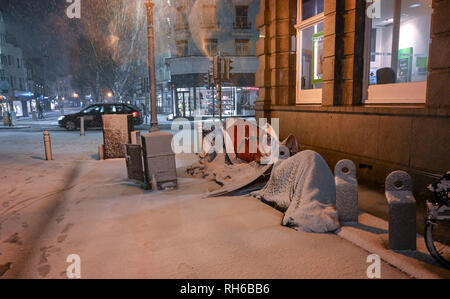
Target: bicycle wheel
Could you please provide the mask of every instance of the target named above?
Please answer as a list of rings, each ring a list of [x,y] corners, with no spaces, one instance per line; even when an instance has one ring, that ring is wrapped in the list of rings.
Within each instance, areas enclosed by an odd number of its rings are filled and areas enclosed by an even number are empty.
[[[431,255],[444,266],[447,268],[450,268],[450,221],[444,221],[438,220],[436,221],[427,221],[425,228],[425,242],[428,249]]]

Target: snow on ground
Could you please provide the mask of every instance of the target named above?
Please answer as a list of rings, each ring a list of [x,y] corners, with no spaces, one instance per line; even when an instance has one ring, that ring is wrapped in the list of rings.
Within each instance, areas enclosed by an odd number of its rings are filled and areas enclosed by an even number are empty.
[[[388,222],[384,220],[366,213],[361,213],[358,220],[358,224],[342,227],[338,235],[347,240],[370,252],[378,255],[384,260],[401,270],[416,278],[428,279],[439,278],[450,279],[450,271],[444,268],[435,261],[430,255],[426,247],[423,236],[417,235],[417,250],[413,251],[393,251],[388,249],[389,238],[388,231]]]
[[[153,193],[143,190],[126,179],[125,162],[121,160],[96,161],[97,147],[102,141],[102,132],[90,132],[83,138],[76,132],[55,132],[51,133],[55,162],[44,161],[42,133],[0,132],[0,165],[1,169],[0,206],[0,276],[7,277],[60,278],[65,277],[67,255],[75,253],[81,256],[82,277],[89,278],[310,278],[366,278],[366,259],[369,253],[333,234],[310,234],[300,232],[281,226],[282,213],[250,197],[203,198],[204,193],[218,187],[213,183],[184,176],[184,169],[195,161],[195,155],[177,155],[180,188],[174,191]],[[404,278],[408,276],[387,264],[382,263],[382,278]]]

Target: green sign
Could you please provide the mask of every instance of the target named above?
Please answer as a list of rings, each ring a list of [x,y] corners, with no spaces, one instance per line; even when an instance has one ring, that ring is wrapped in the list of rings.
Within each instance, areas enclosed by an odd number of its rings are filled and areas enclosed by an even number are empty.
[[[410,48],[400,49],[398,55],[398,82],[410,82],[411,80],[412,71],[413,53],[413,49],[411,46]]]
[[[323,82],[323,46],[324,34],[325,33],[321,32],[313,35],[312,39],[313,45],[313,65],[312,80],[313,84],[318,84]]]

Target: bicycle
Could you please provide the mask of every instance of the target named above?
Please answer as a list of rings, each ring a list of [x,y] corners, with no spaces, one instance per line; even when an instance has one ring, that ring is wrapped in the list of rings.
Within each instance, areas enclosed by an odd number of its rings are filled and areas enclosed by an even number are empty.
[[[429,186],[428,189],[434,194],[434,200],[430,201],[427,201],[426,205],[425,234],[424,234],[426,246],[432,257],[433,257],[441,264],[445,267],[450,269],[450,204],[449,200],[450,190],[450,171],[444,176],[438,182]]]

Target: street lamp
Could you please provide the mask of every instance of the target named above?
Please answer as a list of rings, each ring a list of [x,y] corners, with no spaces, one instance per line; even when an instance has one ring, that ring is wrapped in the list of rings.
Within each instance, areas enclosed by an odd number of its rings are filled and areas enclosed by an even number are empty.
[[[155,65],[155,60],[154,37],[153,10],[155,4],[150,0],[146,0],[145,5],[147,9],[147,17],[148,39],[148,59],[150,91],[151,113],[151,123],[150,132],[159,132],[157,116],[156,93],[156,88]]]
[[[144,158],[145,176],[148,184],[151,185],[154,192],[158,189],[176,188],[178,184],[177,180],[175,154],[172,149],[172,145],[173,135],[168,132],[159,132],[157,116],[156,93],[155,62],[153,15],[154,2],[150,0],[146,0],[145,4],[147,9],[148,39],[148,61],[150,82],[151,118],[151,125],[149,133],[142,135],[142,150]]]

